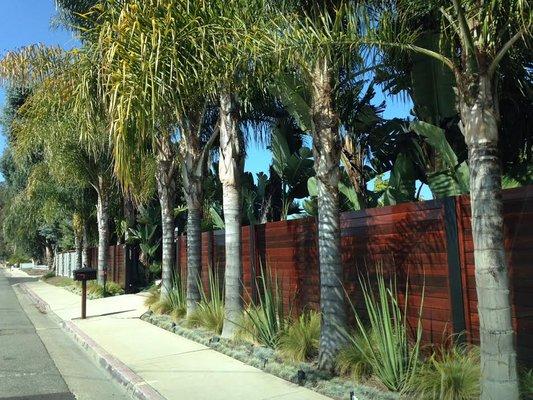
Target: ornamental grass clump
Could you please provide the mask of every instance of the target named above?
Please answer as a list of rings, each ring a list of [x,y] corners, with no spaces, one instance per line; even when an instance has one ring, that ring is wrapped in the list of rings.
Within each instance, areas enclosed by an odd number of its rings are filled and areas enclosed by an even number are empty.
[[[407,306],[409,297],[408,290],[409,284],[406,285],[403,308],[399,303],[397,285],[395,278],[391,278],[387,284],[382,268],[378,268],[376,276],[377,285],[373,285],[369,276],[365,278],[360,276],[359,280],[364,300],[366,315],[368,323],[366,323],[350,301],[356,323],[354,333],[344,332],[348,345],[352,347],[352,355],[356,361],[353,371],[368,369],[387,389],[397,392],[401,392],[408,386],[416,372],[419,365],[419,358],[422,329],[421,318],[424,295],[424,288],[422,292],[422,300],[418,312],[418,322],[411,339],[411,329],[407,321]]]
[[[251,327],[250,332],[256,342],[263,345],[274,349],[277,348],[278,342],[287,325],[287,321],[284,314],[282,295],[277,279],[273,277],[270,268],[261,268],[261,274],[256,281],[256,285],[258,296],[258,302],[245,310],[245,318],[249,319],[248,323]]]
[[[159,301],[160,297],[160,291],[159,289],[155,284],[148,289],[148,296],[145,300],[144,304],[149,308],[150,308]]]
[[[409,394],[417,398],[424,399],[447,400],[469,400],[478,399],[480,395],[480,360],[479,349],[474,346],[462,346],[456,345],[432,354],[421,366],[413,378],[407,390]]]
[[[145,300],[145,304],[150,306],[153,311],[159,314],[169,314],[175,321],[184,317],[186,310],[186,295],[184,286],[180,276],[177,272],[172,275],[171,287],[166,296],[162,298],[160,293],[160,289],[156,287],[151,288],[149,297]]]
[[[309,360],[315,357],[318,353],[320,332],[321,320],[320,314],[315,311],[310,311],[304,313],[298,318],[293,321],[289,322],[285,330],[281,335],[278,342],[278,350],[282,357],[290,361],[297,362],[301,362]]]
[[[224,289],[218,273],[211,268],[209,271],[208,279],[209,283],[209,292],[206,291],[202,281],[200,280],[198,284],[200,288],[201,299],[197,306],[196,310],[188,317],[188,325],[191,327],[202,327],[221,335],[224,319]]]

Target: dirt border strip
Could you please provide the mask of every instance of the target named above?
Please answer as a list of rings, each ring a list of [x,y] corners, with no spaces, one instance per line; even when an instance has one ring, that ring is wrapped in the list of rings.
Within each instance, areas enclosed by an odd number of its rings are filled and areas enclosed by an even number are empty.
[[[39,296],[30,288],[24,282],[18,285],[22,292],[27,295],[39,311],[52,315],[59,321],[62,328],[73,337],[76,342],[101,366],[110,374],[113,379],[126,388],[127,392],[137,399],[142,400],[167,400],[163,396],[152,387],[143,379],[118,359],[114,357],[106,351],[90,337],[71,321],[63,321],[52,311],[48,303]]]

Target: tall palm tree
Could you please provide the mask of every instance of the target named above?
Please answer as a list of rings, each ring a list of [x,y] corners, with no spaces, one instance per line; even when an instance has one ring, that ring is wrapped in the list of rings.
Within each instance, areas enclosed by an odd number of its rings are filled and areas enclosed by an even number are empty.
[[[107,266],[109,238],[109,217],[111,197],[114,189],[114,179],[110,168],[112,164],[112,155],[105,131],[106,118],[102,111],[100,102],[94,91],[94,69],[83,53],[71,51],[67,52],[62,49],[37,45],[24,48],[17,52],[9,52],[0,63],[0,77],[9,84],[23,84],[35,90],[31,97],[31,101],[26,110],[25,128],[29,141],[40,139],[49,146],[55,146],[62,149],[55,153],[63,158],[56,165],[68,164],[75,172],[76,178],[83,179],[97,192],[98,252],[98,282],[104,285]],[[87,82],[83,91],[76,90],[79,81]],[[69,134],[63,138],[64,131]]]
[[[126,3],[113,2],[95,11],[90,17],[96,21],[86,35],[92,38],[94,52],[101,67],[100,81],[101,91],[112,119],[111,131],[115,147],[115,169],[125,186],[131,186],[133,169],[140,166],[130,163],[132,155],[150,150],[154,152],[157,160],[157,173],[158,192],[161,205],[162,229],[163,276],[162,293],[166,294],[170,288],[174,259],[174,207],[176,191],[176,176],[179,172],[180,161],[184,193],[188,208],[187,239],[188,252],[187,297],[187,313],[193,312],[200,298],[198,285],[201,272],[201,215],[207,154],[216,137],[216,130],[205,123],[209,113],[209,94],[206,88],[201,64],[194,61],[201,58],[197,23],[194,18],[202,4],[176,0],[165,2],[156,0],[144,1],[137,0]]]
[[[233,336],[238,328],[238,321],[242,318],[243,308],[243,295],[242,234],[241,230],[242,212],[242,183],[245,157],[243,112],[249,107],[250,94],[261,76],[256,65],[250,65],[250,52],[245,39],[268,19],[273,8],[268,0],[220,0],[210,1],[204,0],[201,7],[202,35],[207,39],[204,54],[207,67],[205,71],[212,85],[210,89],[219,102],[219,124],[220,138],[218,171],[223,193],[223,208],[225,227],[225,315],[222,336],[228,338]]]
[[[320,271],[322,324],[320,341],[319,366],[323,369],[333,369],[337,353],[343,342],[341,331],[346,322],[346,314],[342,284],[343,271],[341,262],[339,194],[341,151],[340,120],[335,104],[340,74],[344,72],[350,75],[357,69],[357,44],[359,33],[355,17],[344,1],[327,1],[321,2],[293,1],[271,21],[272,27],[252,41],[260,58],[273,54],[279,64],[286,66],[284,73],[288,76],[277,83],[280,96],[285,105],[304,130],[310,131],[313,139],[314,165],[318,189],[318,238]],[[349,42],[350,46],[340,47]],[[301,92],[309,94],[302,97]]]
[[[482,399],[518,399],[518,389],[508,270],[504,249],[501,186],[501,168],[498,150],[498,131],[499,119],[497,97],[500,64],[513,50],[518,41],[529,41],[533,19],[530,2],[522,0],[481,2],[465,0],[425,2],[413,0],[399,0],[386,4],[390,7],[382,13],[379,28],[369,39],[369,43],[415,52],[434,58],[450,69],[455,79],[456,91],[456,106],[460,116],[460,128],[467,145],[470,170],[470,186],[476,279],[480,328],[482,376]],[[440,29],[445,35],[444,45],[438,49],[425,47],[416,41],[422,32],[413,30],[407,21],[422,20],[428,15],[441,19]]]

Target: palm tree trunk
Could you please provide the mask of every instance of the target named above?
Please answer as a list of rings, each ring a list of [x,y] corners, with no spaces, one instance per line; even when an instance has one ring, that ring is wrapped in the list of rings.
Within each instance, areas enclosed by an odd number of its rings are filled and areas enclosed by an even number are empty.
[[[109,195],[108,188],[105,182],[105,178],[101,176],[99,178],[97,208],[98,238],[98,273],[97,280],[99,285],[105,285],[106,279],[109,244]]]
[[[83,264],[83,240],[81,236],[77,234],[75,234],[75,238],[76,262],[76,269],[78,269],[82,268]]]
[[[243,313],[242,288],[242,277],[243,271],[241,245],[241,179],[243,171],[243,141],[238,124],[237,105],[235,100],[230,93],[225,92],[220,95],[220,148],[219,175],[223,190],[223,206],[225,225],[225,315],[222,336],[226,338],[232,337],[235,333]]]
[[[319,355],[319,368],[331,371],[334,367],[337,354],[344,341],[340,332],[346,323],[346,314],[342,282],[343,274],[341,259],[340,230],[339,195],[338,186],[340,175],[341,144],[338,129],[338,117],[333,110],[331,73],[326,59],[322,59],[317,62],[312,79],[313,88],[312,109],[312,115],[314,124],[313,135],[313,148],[315,169],[318,186],[318,236],[320,277],[321,309],[322,319]]]
[[[87,219],[85,219],[84,222],[83,226],[82,239],[82,266],[84,267],[88,267],[89,265],[90,260],[89,249],[89,241],[88,234],[89,228]]]
[[[124,217],[126,221],[127,228],[124,234],[124,239],[126,244],[128,244],[130,239],[130,233],[129,229],[134,227],[135,223],[135,207],[131,197],[130,193],[124,193],[124,202],[123,207]]]
[[[157,169],[156,174],[157,186],[161,209],[162,229],[162,275],[161,296],[167,296],[172,286],[172,276],[174,268],[174,206],[176,189],[175,176],[175,164],[174,153],[170,135],[162,135],[158,140]]]
[[[479,81],[477,97],[472,100],[460,98],[461,127],[469,149],[471,208],[472,214],[472,230],[474,246],[475,271],[480,329],[481,369],[482,399],[519,399],[516,358],[512,320],[509,279],[504,244],[501,187],[501,167],[498,152],[498,129],[494,95],[489,77],[481,75]]]
[[[202,235],[201,231],[202,203],[203,199],[202,172],[203,168],[197,164],[201,162],[199,149],[190,148],[185,158],[183,176],[184,185],[183,186],[188,209],[187,220],[187,314],[189,315],[195,311],[201,298],[199,285],[201,277],[202,264],[201,255]]]

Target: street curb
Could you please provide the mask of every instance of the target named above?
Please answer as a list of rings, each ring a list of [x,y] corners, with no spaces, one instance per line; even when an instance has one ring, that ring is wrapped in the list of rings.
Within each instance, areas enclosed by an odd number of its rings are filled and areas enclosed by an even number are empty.
[[[39,311],[51,314],[60,321],[60,325],[68,334],[72,336],[77,343],[101,366],[110,374],[112,378],[125,388],[126,390],[133,398],[141,400],[167,400],[160,394],[143,379],[123,363],[106,351],[97,343],[71,321],[63,321],[52,311],[48,303],[39,296],[30,288],[24,283],[18,285],[22,292],[27,295]]]

